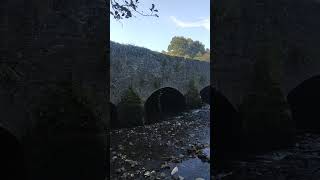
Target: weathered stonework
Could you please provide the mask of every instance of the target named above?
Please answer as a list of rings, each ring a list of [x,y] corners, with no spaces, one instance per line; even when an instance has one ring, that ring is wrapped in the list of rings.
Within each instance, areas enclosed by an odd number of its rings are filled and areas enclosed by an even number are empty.
[[[131,45],[122,45],[117,43],[111,42],[110,46],[111,54],[111,61],[110,68],[111,72],[110,91],[110,101],[117,106],[123,93],[126,90],[131,86],[144,103],[150,95],[157,90],[166,87],[172,87],[179,91],[184,95],[186,94],[189,89],[190,80],[195,80],[195,86],[199,92],[210,84],[210,63],[177,57],[174,57],[151,51],[145,48],[136,47]]]

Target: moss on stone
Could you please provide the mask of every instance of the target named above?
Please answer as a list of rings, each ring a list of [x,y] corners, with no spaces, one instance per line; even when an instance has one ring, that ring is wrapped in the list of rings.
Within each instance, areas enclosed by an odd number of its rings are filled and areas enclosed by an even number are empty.
[[[161,84],[160,80],[156,78],[153,82],[153,87],[156,89],[160,88]]]
[[[118,113],[117,111],[118,117],[118,123],[115,123],[117,127],[114,128],[127,127],[132,127],[136,126],[143,125],[143,109],[142,102],[140,98],[137,93],[132,89],[134,88],[129,87],[124,93],[119,104],[118,105]]]
[[[202,74],[199,78],[199,82],[200,84],[204,84],[206,81],[206,77],[203,75]]]
[[[185,93],[186,103],[189,108],[196,108],[201,106],[202,105],[202,101],[199,93],[196,86],[195,80],[191,79],[188,86],[188,90],[186,94]]]
[[[174,66],[174,68],[175,72],[179,72],[182,68],[181,64],[179,63],[181,62],[177,62]]]
[[[71,83],[67,82],[62,82],[62,83],[54,85],[47,87],[47,89],[44,96],[39,103],[35,111],[36,116],[35,117],[38,122],[36,128],[41,131],[45,134],[55,134],[75,132],[79,132],[83,133],[88,132],[97,132],[101,131],[101,130],[98,124],[98,120],[90,108],[83,101],[79,101],[77,97],[73,92],[72,88]]]
[[[162,68],[164,68],[167,64],[168,63],[166,59],[162,59],[161,62],[160,60]]]
[[[134,104],[139,104],[141,103],[141,99],[140,98],[137,94],[133,89],[132,87],[129,87],[128,90],[125,91],[123,97],[122,95],[121,102],[119,103]]]

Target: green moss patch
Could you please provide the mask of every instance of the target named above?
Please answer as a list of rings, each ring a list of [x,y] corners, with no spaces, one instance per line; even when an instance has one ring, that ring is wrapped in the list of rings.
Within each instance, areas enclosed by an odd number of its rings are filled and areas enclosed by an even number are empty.
[[[113,123],[116,126],[112,128],[132,127],[136,126],[143,125],[143,113],[144,115],[142,102],[141,100],[137,93],[130,87],[125,91],[123,96],[122,97],[120,102],[117,107],[118,112],[117,110],[118,117],[117,122]]]
[[[188,108],[197,108],[201,106],[202,105],[202,101],[199,93],[197,89],[196,84],[194,80],[191,80],[189,83],[188,90],[186,94],[185,93],[186,103]]]

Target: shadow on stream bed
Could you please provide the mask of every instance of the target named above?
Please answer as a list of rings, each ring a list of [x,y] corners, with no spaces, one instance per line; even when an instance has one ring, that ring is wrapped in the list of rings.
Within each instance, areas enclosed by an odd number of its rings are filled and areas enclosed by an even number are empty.
[[[229,166],[219,170],[215,175],[214,179],[219,180],[320,180],[320,134],[302,133],[297,135],[296,136],[296,143],[288,147],[268,152],[262,153],[258,153],[249,155],[244,158],[236,160],[230,161],[228,164]]]

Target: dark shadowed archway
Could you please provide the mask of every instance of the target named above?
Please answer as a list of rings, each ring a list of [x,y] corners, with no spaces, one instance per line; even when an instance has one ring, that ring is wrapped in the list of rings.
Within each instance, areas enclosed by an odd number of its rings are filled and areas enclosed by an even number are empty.
[[[295,120],[298,129],[305,130],[309,130],[316,131],[320,132],[320,78],[320,74],[319,76],[315,76],[311,78],[304,81],[290,92],[287,97],[288,102],[290,106],[292,112],[293,120]]]
[[[145,123],[148,124],[157,122],[164,119],[164,118],[168,116],[173,115],[186,109],[186,103],[185,98],[182,93],[175,89],[170,87],[166,87],[158,90],[153,93],[152,94],[147,100],[144,106],[145,108],[145,115],[146,119]]]
[[[237,111],[226,97],[222,93],[218,91],[215,88],[211,88],[212,106],[211,104],[212,129],[211,133],[212,140],[211,140],[213,148],[215,162],[223,162],[225,159],[230,157],[232,153],[237,152],[240,146],[240,142],[241,126],[242,128],[241,121],[239,115]]]
[[[1,145],[0,152],[0,162],[1,160],[0,167],[1,171],[0,175],[0,179],[10,179],[14,180],[25,179],[27,178],[24,155],[23,149],[17,138],[15,136],[5,129],[0,127],[0,141]]]
[[[115,105],[113,103],[109,102],[110,114],[110,120],[111,128],[113,129],[118,127],[117,114],[117,109]]]
[[[210,104],[210,92],[211,86],[207,86],[201,90],[200,93],[201,100],[205,103]]]

